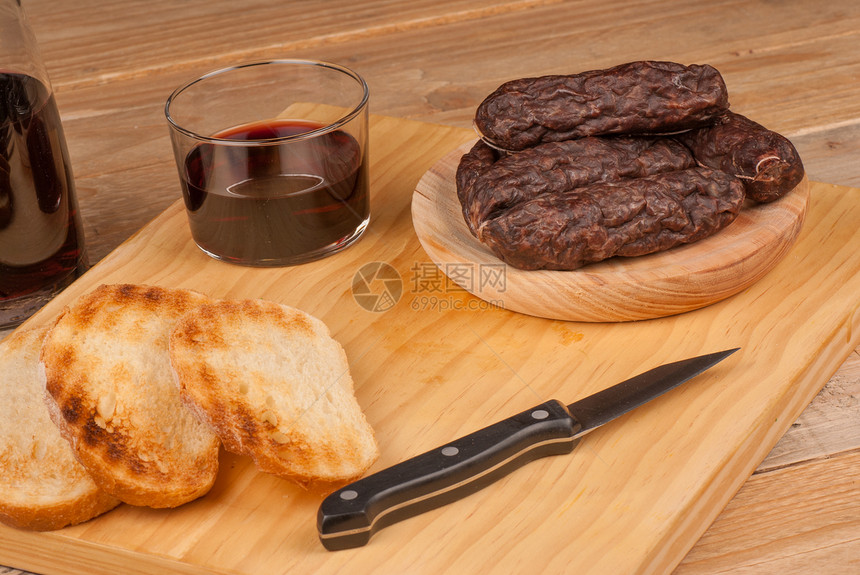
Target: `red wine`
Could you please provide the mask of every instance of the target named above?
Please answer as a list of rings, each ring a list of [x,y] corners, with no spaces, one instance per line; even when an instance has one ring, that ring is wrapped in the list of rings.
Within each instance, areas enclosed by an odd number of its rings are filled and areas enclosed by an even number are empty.
[[[220,259],[251,265],[281,265],[309,261],[356,239],[366,224],[369,212],[368,183],[365,153],[354,137],[340,130],[303,137],[299,135],[324,127],[311,122],[292,120],[273,120],[244,125],[219,132],[214,137],[231,141],[274,140],[260,145],[232,145],[228,142],[204,143],[195,147],[186,157],[183,193],[193,237],[203,250]],[[276,139],[297,136],[287,140]]]
[[[25,75],[0,71],[0,327],[18,324],[82,273],[86,267],[82,226],[75,197],[73,178],[59,115],[52,93],[40,81]]]

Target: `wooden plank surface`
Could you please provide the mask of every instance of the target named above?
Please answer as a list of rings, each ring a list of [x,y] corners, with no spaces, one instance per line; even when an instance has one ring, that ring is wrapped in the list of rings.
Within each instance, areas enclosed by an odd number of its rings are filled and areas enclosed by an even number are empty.
[[[854,0],[764,2],[710,1],[682,4],[673,1],[463,2],[447,0],[404,4],[396,1],[244,3],[241,9],[226,0],[175,3],[120,0],[106,5],[92,0],[70,3],[30,0],[25,3],[56,89],[77,180],[92,261],[98,261],[177,199],[179,190],[161,109],[168,93],[183,80],[215,66],[258,57],[318,57],[351,65],[370,81],[373,112],[467,127],[476,104],[501,81],[523,75],[588,69],[645,57],[715,63],[727,77],[733,106],[791,137],[801,153],[811,180],[860,187],[860,117],[855,85],[860,71],[860,8]],[[858,352],[854,353],[773,451],[777,468],[795,467],[860,448],[860,410],[856,402]],[[709,545],[752,550],[736,568],[769,574],[755,562],[758,534],[736,522]],[[833,531],[830,540],[816,539],[816,573],[843,573],[844,555],[836,552],[845,538]],[[794,500],[757,492],[766,506],[802,534],[805,516],[793,514]],[[804,498],[803,474],[782,473],[771,489]],[[783,556],[802,562],[792,551],[803,535],[784,540]],[[754,479],[769,477],[768,459]],[[860,515],[859,502],[847,512]]]
[[[371,3],[366,10],[387,25],[344,19],[342,32],[333,35],[317,18],[294,34],[287,23],[300,17],[313,2],[283,3],[278,12],[283,34],[256,37],[266,56],[319,58],[345,63],[365,76],[372,90],[371,109],[374,113],[467,127],[480,100],[502,81],[524,75],[588,69],[637,58],[660,58],[713,63],[724,73],[734,108],[793,138],[795,133],[829,142],[819,131],[855,125],[860,105],[848,87],[860,71],[852,30],[860,21],[857,8],[848,2],[829,3],[815,11],[742,2],[700,2],[679,10],[675,1],[625,3],[621,2],[511,3],[505,11],[493,5],[469,13],[470,19],[443,19],[447,3],[434,3],[434,15],[419,25],[407,19],[396,27],[398,2]],[[224,17],[205,20],[210,26],[175,32],[176,50],[155,30],[170,29],[162,23],[165,12],[191,19],[200,1],[165,10],[143,10],[140,6],[123,16],[122,2],[109,10],[111,27],[91,40],[84,25],[61,27],[52,10],[35,1],[30,11],[36,32],[56,28],[57,39],[46,39],[43,47],[67,133],[92,255],[96,262],[177,198],[178,188],[163,113],[164,100],[176,86],[214,67],[261,56],[229,43],[214,52],[208,39],[250,26]],[[852,141],[846,133],[847,145],[830,141],[829,154],[843,159],[834,170],[849,171]],[[853,185],[839,173],[821,172],[814,164],[807,166],[811,180]],[[102,50],[103,37],[124,36],[127,44],[115,59]],[[71,4],[62,10],[67,22],[75,14],[101,13]],[[743,14],[730,30],[714,23],[725,14]],[[125,198],[148,188],[147,199],[130,206]],[[326,3],[322,15],[338,12],[338,3]],[[460,14],[464,5],[455,3],[446,10]],[[793,36],[782,27],[796,20]],[[319,44],[307,45],[306,36],[317,38]],[[254,20],[252,9],[243,18]]]
[[[856,502],[860,496],[860,487],[856,478],[860,462],[860,454],[856,450],[755,475],[745,485],[675,571],[676,575],[711,573],[778,573],[792,575],[815,573],[824,565],[827,572],[857,573],[860,569],[860,515],[856,511]],[[756,545],[734,538],[738,533],[756,531]],[[787,483],[805,486],[800,493],[788,491],[782,486]]]
[[[68,300],[98,284],[124,281],[186,287],[217,297],[262,297],[302,308],[325,320],[349,356],[358,398],[378,435],[382,455],[375,468],[387,466],[550,398],[576,399],[661,362],[736,346],[743,350],[690,385],[591,434],[575,455],[537,462],[473,497],[382,531],[363,549],[325,553],[316,539],[315,513],[323,495],[256,471],[247,459],[224,454],[219,480],[207,496],[174,510],[153,510],[124,506],[80,526],[42,535],[0,528],[0,559],[53,572],[113,573],[129,564],[149,572],[226,573],[335,572],[347,565],[358,572],[372,571],[435,573],[462,566],[482,572],[558,571],[563,567],[583,573],[661,573],[674,568],[854,346],[860,330],[854,297],[860,288],[860,253],[850,247],[860,240],[860,190],[812,183],[809,215],[796,245],[772,272],[740,294],[695,312],[649,321],[615,324],[558,322],[484,307],[460,288],[423,283],[436,270],[419,245],[408,216],[414,185],[435,160],[473,136],[466,130],[376,116],[371,127],[373,220],[363,240],[337,256],[296,268],[253,269],[218,262],[202,254],[191,241],[181,201],[172,206],[41,311],[27,325],[49,322]],[[349,291],[356,271],[379,260],[393,266],[407,285],[399,305],[378,314],[362,309]],[[67,552],[83,561],[69,566]]]

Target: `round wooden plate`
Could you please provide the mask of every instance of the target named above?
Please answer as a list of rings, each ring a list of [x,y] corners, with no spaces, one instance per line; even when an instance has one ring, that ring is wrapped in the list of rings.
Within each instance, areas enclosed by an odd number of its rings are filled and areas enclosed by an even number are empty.
[[[523,271],[505,264],[468,232],[456,194],[455,173],[461,157],[475,142],[470,142],[449,153],[426,172],[417,185],[412,198],[413,225],[420,242],[435,264],[454,282],[481,299],[509,310],[552,319],[591,322],[613,322],[648,319],[672,315],[700,308],[734,295],[763,277],[787,253],[799,234],[809,202],[809,183],[806,177],[791,193],[770,204],[746,203],[734,222],[713,236],[696,243],[680,246],[664,252],[631,258],[613,258],[571,271]]]

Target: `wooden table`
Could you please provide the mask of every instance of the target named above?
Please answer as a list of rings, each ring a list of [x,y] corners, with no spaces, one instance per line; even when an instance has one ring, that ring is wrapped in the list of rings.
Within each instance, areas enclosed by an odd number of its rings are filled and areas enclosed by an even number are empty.
[[[684,3],[671,1],[416,0],[406,3],[389,0],[288,2],[200,0],[182,2],[117,0],[108,4],[91,0],[62,3],[34,0],[25,3],[55,89],[72,158],[91,261],[97,262],[180,197],[163,111],[164,100],[176,86],[205,71],[240,61],[281,57],[314,58],[346,64],[364,76],[371,87],[372,113],[464,127],[469,126],[476,105],[501,82],[517,77],[583,71],[638,59],[659,59],[716,65],[728,84],[732,108],[790,137],[799,150],[811,180],[860,188],[860,6],[854,0],[763,2],[720,0]],[[860,349],[853,352],[681,563],[674,573],[848,573],[860,566]],[[0,567],[0,573],[21,573]]]

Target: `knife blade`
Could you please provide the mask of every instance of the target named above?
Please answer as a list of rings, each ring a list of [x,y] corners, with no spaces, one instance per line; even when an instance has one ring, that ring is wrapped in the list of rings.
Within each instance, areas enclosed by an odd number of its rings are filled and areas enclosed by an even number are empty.
[[[371,535],[383,527],[460,499],[483,488],[525,464],[541,457],[570,453],[583,435],[660,396],[712,367],[739,349],[735,348],[661,365],[569,405],[551,400],[442,446],[370,475],[337,490],[324,499],[318,511],[317,526],[320,540],[325,548],[332,551],[362,546],[369,542]]]

